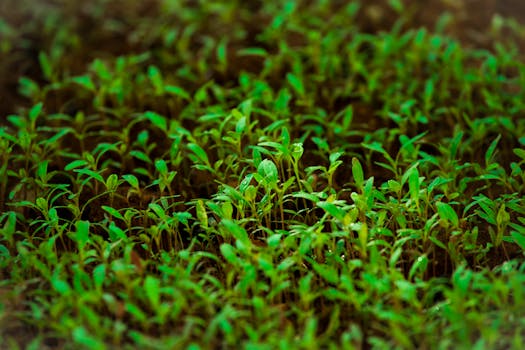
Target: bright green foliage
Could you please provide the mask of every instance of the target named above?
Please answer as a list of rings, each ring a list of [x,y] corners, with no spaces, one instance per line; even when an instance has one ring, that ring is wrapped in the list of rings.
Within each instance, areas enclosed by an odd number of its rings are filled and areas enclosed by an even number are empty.
[[[0,69],[15,84],[0,124],[0,348],[175,349],[239,348],[246,349],[522,348],[525,337],[525,64],[517,40],[525,32],[518,22],[495,17],[481,49],[453,37],[455,18],[445,15],[424,28],[415,25],[422,4],[391,0],[377,4],[365,1],[131,1],[120,7],[113,1],[96,0],[80,5],[70,1],[4,0],[14,15],[0,19]],[[396,13],[387,30],[369,29],[383,15]],[[17,14],[28,22],[12,20]]]

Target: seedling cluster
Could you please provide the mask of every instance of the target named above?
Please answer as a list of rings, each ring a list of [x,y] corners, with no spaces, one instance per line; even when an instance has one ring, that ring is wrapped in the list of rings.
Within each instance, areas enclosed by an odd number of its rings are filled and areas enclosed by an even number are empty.
[[[100,349],[249,349],[520,348],[525,340],[525,65],[516,41],[525,39],[525,29],[515,21],[496,18],[485,34],[491,44],[486,47],[473,46],[451,35],[454,17],[446,14],[424,27],[414,25],[418,8],[407,1],[360,2],[356,1],[170,1],[118,2],[95,0],[81,5],[65,0],[42,2],[5,0],[13,16],[0,16],[0,66],[16,80],[0,93],[17,98],[3,107],[0,131],[0,345],[8,349],[71,348]],[[382,9],[397,14],[389,30],[369,30],[369,16]],[[16,18],[29,19],[20,26]]]

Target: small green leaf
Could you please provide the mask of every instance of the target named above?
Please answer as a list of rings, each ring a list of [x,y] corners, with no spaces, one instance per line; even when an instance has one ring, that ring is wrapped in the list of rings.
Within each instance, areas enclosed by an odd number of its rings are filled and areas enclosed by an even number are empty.
[[[207,154],[202,147],[197,144],[193,143],[189,143],[187,146],[197,157],[201,162],[208,166],[210,166],[209,160]]]
[[[55,291],[62,295],[67,295],[71,292],[71,288],[69,284],[65,281],[60,279],[59,278],[58,276],[54,276],[51,280],[51,284]]]
[[[267,184],[275,186],[277,184],[278,180],[278,170],[276,166],[272,161],[268,159],[263,159],[259,165],[257,170],[258,174],[262,176]]]
[[[339,274],[337,270],[334,266],[325,264],[321,264],[317,263],[314,262],[312,266],[319,276],[326,280],[326,281],[335,285],[339,284]]]
[[[501,138],[501,134],[500,134],[492,141],[485,154],[485,162],[486,166],[489,166],[495,153],[496,149],[498,143]]]
[[[259,47],[247,47],[249,48],[244,48],[237,50],[237,55],[240,56],[259,56],[264,57],[268,56],[268,52],[264,49]]]
[[[41,102],[39,102],[31,108],[28,114],[30,120],[33,125],[40,114],[43,108],[43,103]]]
[[[525,252],[525,235],[520,233],[516,231],[512,231],[511,234],[510,234],[515,243],[519,245],[524,252]]]
[[[38,84],[34,81],[26,77],[21,77],[19,80],[19,90],[20,94],[26,97],[34,99],[39,94],[40,90],[40,88]]]
[[[204,202],[202,200],[198,200],[196,204],[196,212],[197,218],[202,227],[206,229],[208,228],[208,217],[205,206]]]
[[[319,201],[315,204],[324,210],[335,218],[342,222],[343,222],[345,214],[345,211],[338,207],[334,204],[329,202],[323,201]]]
[[[96,289],[101,289],[104,284],[105,279],[106,275],[106,267],[104,264],[100,264],[93,269],[93,279],[94,285]]]
[[[166,93],[177,96],[181,98],[186,100],[190,100],[191,98],[190,94],[185,90],[182,88],[178,86],[172,85],[166,85],[164,88]]]
[[[166,163],[165,160],[161,159],[160,159],[156,161],[155,162],[155,166],[158,172],[162,175],[166,175],[168,172],[168,168]]]
[[[50,60],[48,56],[45,52],[41,51],[40,53],[39,51],[38,57],[43,76],[49,81],[51,81],[52,75],[52,66]]]
[[[438,213],[441,219],[442,220],[446,221],[451,222],[454,227],[458,227],[459,225],[459,219],[457,214],[454,210],[449,204],[442,202],[437,202],[436,205],[437,205]]]
[[[417,163],[409,169],[405,175],[404,173],[403,179],[407,179],[408,181],[409,191],[411,199],[418,205],[419,201],[420,182],[419,181],[419,172],[417,168]]]
[[[148,155],[141,151],[137,150],[133,150],[129,152],[130,155],[146,163],[152,164],[152,161]]]
[[[106,182],[106,186],[107,190],[111,191],[115,191],[117,189],[118,185],[118,175],[114,174],[110,174],[107,179]]]
[[[240,241],[244,246],[250,246],[251,242],[245,229],[237,224],[234,220],[224,219],[220,222],[235,239]]]
[[[89,221],[88,221],[81,220],[76,222],[75,227],[76,225],[76,233],[75,238],[79,247],[79,249],[83,249],[83,248],[89,241],[89,233],[90,225]]]
[[[498,226],[505,226],[509,223],[510,219],[510,214],[506,211],[506,207],[505,204],[502,204],[499,208],[496,217],[496,222]]]
[[[156,66],[150,65],[148,68],[148,76],[154,88],[157,95],[159,95],[163,94],[164,90],[164,84],[161,72],[160,71]]]
[[[426,255],[422,255],[417,258],[410,269],[409,274],[409,279],[411,279],[417,274],[418,274],[422,277],[425,272],[426,272],[428,264],[429,261],[427,256]]]
[[[83,166],[88,165],[88,161],[79,159],[71,162],[65,166],[64,170],[67,171]]]
[[[216,56],[217,54],[217,59],[220,65],[224,67],[227,65],[227,41],[225,36],[219,43],[217,47]]]
[[[402,187],[400,183],[394,180],[388,180],[387,183],[389,190],[396,193],[400,191]]]
[[[111,221],[109,225],[109,236],[112,242],[115,242],[121,239],[124,240],[128,239],[124,231],[116,225],[114,221]]]
[[[44,160],[39,163],[37,167],[36,174],[37,178],[44,182],[45,181],[47,176],[47,172],[49,161],[50,160]]]
[[[133,316],[136,320],[142,323],[143,322],[147,322],[148,318],[144,312],[137,306],[133,304],[129,302],[125,304],[125,308],[127,312]]]
[[[124,220],[125,220],[123,216],[121,215],[119,211],[111,207],[102,205],[101,208],[112,216],[119,219]]]
[[[149,275],[145,278],[144,283],[144,290],[149,301],[154,309],[158,308],[158,307],[160,303],[160,283],[158,279],[150,275]]]
[[[232,264],[237,264],[238,259],[235,248],[229,244],[225,243],[224,243],[220,245],[220,250],[222,254],[227,261]]]
[[[246,118],[247,117],[243,116],[237,121],[235,129],[235,132],[238,134],[243,134],[246,129]]]
[[[364,175],[362,167],[358,159],[354,157],[352,159],[352,172],[357,188],[362,189],[362,187],[364,180]]]
[[[88,176],[89,178],[93,178],[100,182],[100,183],[104,183],[104,178],[98,173],[92,170],[88,169],[75,169],[74,172],[82,174]]]
[[[163,208],[158,204],[154,203],[150,203],[148,207],[156,214],[159,218],[164,220],[167,219],[167,215]]]
[[[473,271],[464,267],[466,266],[462,265],[461,266],[457,268],[452,277],[452,281],[454,286],[455,287],[464,295],[466,295],[470,287],[471,281],[473,277]]]
[[[305,92],[304,86],[302,80],[297,76],[289,72],[286,76],[288,82],[292,87],[301,97],[304,96]]]
[[[150,122],[161,130],[163,131],[167,131],[168,125],[166,117],[163,116],[155,112],[150,111],[146,111],[145,113],[144,111],[144,117],[150,121]]]
[[[76,76],[71,78],[71,81],[81,86],[90,91],[96,92],[96,88],[90,76],[88,75],[83,75],[81,76]]]
[[[133,175],[129,174],[126,174],[121,177],[126,181],[127,181],[132,188],[137,189],[139,188],[139,182],[137,178]]]
[[[301,158],[304,152],[303,143],[293,143],[291,153],[292,156],[296,162]]]
[[[83,326],[78,326],[73,330],[72,334],[74,342],[80,347],[91,350],[103,350],[107,348],[105,344],[100,340],[96,337],[89,334],[87,330]]]
[[[522,161],[525,161],[525,149],[518,148],[514,148],[513,150],[514,154],[515,154],[519,157],[520,157]]]

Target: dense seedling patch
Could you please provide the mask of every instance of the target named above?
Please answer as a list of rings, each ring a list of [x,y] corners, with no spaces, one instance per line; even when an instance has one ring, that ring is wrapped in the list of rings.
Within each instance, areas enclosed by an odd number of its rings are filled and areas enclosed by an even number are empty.
[[[470,41],[450,14],[422,23],[422,5],[408,5],[401,1],[289,1],[281,2],[151,1],[131,3],[99,0],[80,5],[63,0],[40,2],[5,0],[10,16],[0,16],[0,64],[3,77],[0,131],[0,343],[7,348],[193,348],[463,348],[519,348],[525,338],[525,202],[525,67],[518,42],[525,32],[518,21],[495,16],[480,42]],[[434,0],[430,6],[444,9],[449,5]]]

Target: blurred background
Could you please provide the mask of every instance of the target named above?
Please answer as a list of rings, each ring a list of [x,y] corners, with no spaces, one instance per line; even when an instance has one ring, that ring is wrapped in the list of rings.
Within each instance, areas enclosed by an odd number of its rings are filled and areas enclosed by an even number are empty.
[[[264,6],[262,0],[221,2],[205,0],[145,0],[141,1],[123,0],[94,0],[86,2],[76,2],[68,0],[1,0],[0,5],[0,119],[16,111],[16,106],[25,103],[17,92],[20,77],[27,76],[39,83],[42,79],[38,57],[39,52],[46,51],[51,47],[61,47],[55,43],[61,40],[68,43],[64,53],[55,53],[56,56],[64,55],[69,56],[71,73],[80,72],[95,58],[142,52],[155,47],[158,35],[148,32],[148,23],[160,17],[169,25],[169,18],[173,14],[173,24],[177,21],[177,13],[192,7],[210,7],[210,11],[219,6],[244,8],[253,18],[243,18],[253,24],[255,33],[270,20],[260,13]],[[357,23],[362,31],[372,33],[391,30],[400,17],[401,11],[405,20],[401,26],[405,28],[415,28],[423,26],[431,30],[439,30],[461,41],[464,45],[477,48],[491,49],[496,41],[513,41],[520,53],[525,52],[525,32],[518,24],[525,25],[525,1],[521,0],[367,0],[361,2]],[[318,1],[330,4],[335,12],[350,0]],[[297,3],[310,6],[315,0],[298,0]],[[210,28],[216,28],[227,24],[210,24]],[[229,20],[235,21],[235,12]]]

